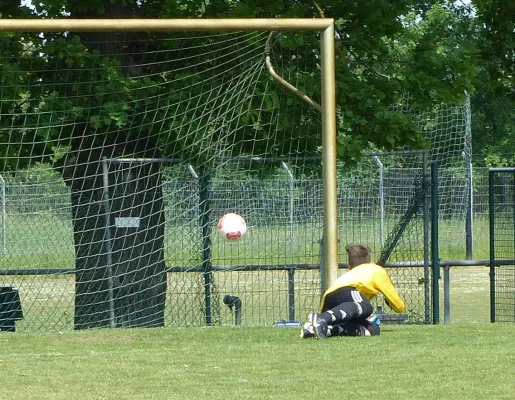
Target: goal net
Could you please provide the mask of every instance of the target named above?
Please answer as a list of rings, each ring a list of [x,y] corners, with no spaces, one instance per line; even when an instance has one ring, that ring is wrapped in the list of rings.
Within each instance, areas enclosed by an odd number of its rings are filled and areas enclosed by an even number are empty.
[[[396,109],[409,117],[421,132],[428,144],[429,163],[437,163],[439,172],[438,181],[439,217],[441,222],[439,226],[440,258],[446,260],[472,258],[472,199],[471,130],[470,101],[467,93],[462,104],[440,104],[429,110],[420,110],[413,106],[411,98],[407,95]]]
[[[313,178],[321,184],[321,113],[301,96],[320,104],[320,35],[316,32],[228,32],[208,33],[70,32],[1,33],[0,62],[0,129],[2,209],[2,256],[0,260],[0,286],[17,289],[21,297],[24,318],[18,322],[18,328],[50,330],[173,325],[234,324],[234,310],[222,301],[227,294],[241,299],[245,324],[256,325],[294,317],[318,306],[320,277],[318,269],[322,231],[322,198],[305,182]],[[216,233],[216,220],[226,212],[238,212],[248,221],[249,233],[238,243],[223,242]],[[303,93],[293,93],[271,76],[270,69]]]
[[[393,110],[403,114],[421,131],[427,143],[427,149],[415,151],[408,149],[395,152],[379,152],[366,156],[353,171],[345,173],[339,188],[340,222],[340,238],[341,247],[350,242],[361,242],[370,245],[375,260],[389,269],[389,273],[407,305],[406,322],[431,322],[431,256],[429,252],[431,247],[430,196],[430,164],[438,163],[438,174],[439,228],[438,232],[440,258],[446,260],[463,259],[472,252],[472,235],[471,194],[472,176],[470,160],[471,143],[470,130],[470,107],[467,95],[464,104],[452,105],[441,104],[430,110],[420,110],[413,106],[409,96],[405,96]],[[375,300],[377,306],[387,310],[380,297]],[[386,317],[393,320],[393,314]]]
[[[320,108],[323,98],[320,76],[324,57],[318,32],[301,29],[301,22],[287,32],[245,31],[205,32],[90,32],[0,33],[0,147],[3,158],[0,166],[1,230],[0,286],[10,295],[18,293],[24,311],[0,315],[23,316],[15,325],[26,330],[57,330],[101,327],[174,326],[221,324],[271,325],[274,321],[301,319],[318,307],[321,285],[320,266],[332,238],[324,238],[324,199],[326,171],[322,171],[324,114]],[[340,222],[339,253],[343,259],[345,244],[358,241],[371,245],[375,256],[387,253],[390,262],[417,261],[424,257],[425,227],[421,210],[412,213],[417,222],[405,227],[402,222],[410,209],[421,167],[420,156],[399,158],[377,155],[352,173],[339,171],[338,217]],[[415,117],[424,132],[439,132],[435,137],[431,161],[450,150],[443,169],[454,179],[461,176],[460,142],[461,112],[420,114],[407,103],[398,109]],[[216,231],[216,220],[226,212],[238,212],[248,221],[248,234],[236,244],[222,241]],[[428,293],[420,293],[420,268],[394,277],[412,307],[422,316]],[[463,194],[458,190],[456,199],[448,202],[450,215],[461,215]],[[400,238],[395,231],[400,225],[408,234]],[[450,179],[449,190],[462,187]]]

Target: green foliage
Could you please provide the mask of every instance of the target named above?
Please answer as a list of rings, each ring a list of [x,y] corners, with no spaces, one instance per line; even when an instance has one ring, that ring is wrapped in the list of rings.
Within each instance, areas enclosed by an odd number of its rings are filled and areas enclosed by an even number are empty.
[[[493,78],[492,87],[497,93],[503,93],[513,99],[515,96],[513,92],[515,85],[514,81],[515,67],[515,37],[514,33],[515,29],[515,3],[510,0],[473,0],[473,4],[477,11],[477,27],[479,39],[478,43],[481,51],[481,55],[482,65],[486,73]]]
[[[473,4],[476,10],[475,33],[481,56],[479,65],[480,71],[481,84],[477,86],[476,94],[472,97],[474,146],[474,156],[476,163],[488,166],[513,166],[515,162],[514,152],[515,142],[515,49],[515,3],[509,0],[494,1],[490,0],[474,0]]]
[[[42,185],[42,189],[50,193],[54,193],[53,187],[58,186],[64,188],[65,185],[58,173],[56,171],[52,170],[50,165],[36,162],[28,168],[22,169],[15,172],[4,177],[6,184],[20,184],[24,185],[37,184],[45,184],[52,183],[52,185]]]
[[[452,10],[447,9],[441,5],[436,4],[424,14],[424,19],[418,21],[419,16],[413,13],[408,14],[405,20],[407,27],[407,33],[399,38],[404,55],[412,59],[407,65],[404,75],[408,87],[408,91],[415,99],[413,106],[426,107],[441,103],[448,104],[462,103],[464,99],[464,91],[473,91],[473,85],[477,71],[478,52],[472,39],[466,32],[467,26]]]
[[[91,18],[99,16],[113,18],[142,17],[178,18],[207,17],[333,17],[336,21],[338,157],[346,163],[355,163],[364,149],[422,148],[426,146],[419,131],[407,117],[391,111],[391,106],[398,103],[404,94],[410,93],[414,108],[428,109],[439,103],[455,104],[463,101],[464,91],[475,92],[478,86],[478,73],[487,86],[480,89],[487,95],[495,97],[495,105],[505,97],[513,96],[513,1],[474,0],[475,14],[468,7],[445,1],[421,2],[414,0],[392,1],[300,1],[214,0],[207,2],[196,0],[150,0],[88,0],[77,2],[62,0],[46,0],[34,4],[35,10],[17,6],[16,1],[2,2],[0,13],[13,17],[33,16]],[[138,124],[143,127],[139,135],[154,135],[150,121],[163,118],[164,111],[157,106],[164,93],[156,93],[156,86],[170,92],[169,102],[179,95],[168,90],[165,77],[156,74],[136,84],[128,78],[126,53],[111,55],[101,45],[94,48],[85,44],[81,35],[73,35],[65,40],[62,34],[23,35],[3,33],[0,42],[1,67],[7,79],[3,96],[11,101],[0,106],[15,116],[15,122],[30,127],[34,124],[51,122],[55,126],[70,120],[81,121],[97,133],[106,135],[108,143],[117,140],[113,132]],[[265,132],[259,129],[279,108],[278,135],[291,126],[304,125],[304,132],[314,134],[320,118],[314,113],[301,119],[294,115],[296,99],[277,86],[263,104],[264,113],[242,112],[241,119],[252,122],[254,130],[234,132],[242,142]],[[320,97],[317,70],[319,42],[303,33],[279,35],[272,51],[285,62],[288,58],[287,51],[296,52],[306,67],[294,80],[299,88],[318,101]],[[30,141],[40,141],[31,156],[44,161],[55,149],[43,144],[58,135],[71,142],[74,133],[64,128],[23,131],[19,148],[3,149],[4,161],[8,156],[26,154]],[[476,125],[483,135],[496,118],[495,141],[506,147],[513,143],[512,134],[500,141],[512,128],[513,103],[505,103],[506,112],[499,114],[485,103],[475,109],[482,124]],[[78,83],[61,93],[45,92],[45,84],[29,88],[9,83],[14,81],[53,82],[58,85],[72,79]],[[169,147],[160,149],[167,155],[193,153],[199,148],[179,135]],[[476,152],[489,159],[499,148],[481,140]],[[308,140],[299,147],[308,154],[316,154],[320,143]],[[48,71],[57,66],[70,66],[70,76],[52,76]],[[101,42],[110,38],[100,32],[88,37]],[[290,58],[291,66],[285,63],[284,73],[292,72],[294,65]],[[81,96],[89,92],[87,111]],[[193,73],[184,80],[194,82],[198,77]],[[246,147],[235,147],[235,152],[246,152]],[[171,121],[169,129],[174,130],[178,121]],[[149,99],[144,105],[135,100],[142,98]],[[186,98],[197,95],[192,88]],[[0,123],[9,125],[14,122],[4,119]],[[283,150],[280,145],[274,152],[279,155]],[[186,115],[184,123],[194,118]],[[210,140],[208,128],[205,140]],[[48,114],[37,114],[52,109]],[[27,96],[34,100],[26,103]]]
[[[338,104],[343,109],[339,117],[339,132],[340,154],[344,160],[355,160],[358,148],[377,148],[387,150],[402,148],[420,149],[426,147],[420,132],[409,118],[399,113],[391,111],[391,106],[398,103],[403,95],[409,92],[413,102],[410,106],[422,109],[429,109],[440,103],[453,104],[464,101],[464,89],[471,90],[476,71],[475,65],[476,53],[472,39],[463,34],[461,22],[453,11],[436,2],[421,10],[415,1],[391,2],[339,2],[330,6],[328,15],[337,18],[338,36],[342,39],[338,43],[337,81],[339,90]]]

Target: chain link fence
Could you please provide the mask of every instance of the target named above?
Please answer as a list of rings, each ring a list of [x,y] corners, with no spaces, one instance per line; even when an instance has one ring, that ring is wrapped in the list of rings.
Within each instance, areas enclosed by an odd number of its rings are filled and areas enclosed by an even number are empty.
[[[320,278],[319,272],[322,232],[322,180],[304,177],[297,178],[287,172],[265,179],[252,178],[211,181],[209,222],[210,238],[209,260],[213,277],[210,295],[212,324],[231,325],[235,323],[235,309],[222,301],[228,296],[236,296],[242,304],[239,322],[248,325],[269,325],[278,320],[303,319],[307,313],[318,308]],[[2,255],[0,265],[0,286],[18,288],[22,301],[24,317],[18,324],[19,329],[36,330],[60,330],[73,328],[75,250],[69,189],[61,180],[30,184],[2,183]],[[202,325],[206,323],[205,270],[202,266],[206,257],[199,206],[199,181],[191,174],[180,179],[166,180],[162,183],[165,218],[165,261],[168,272],[165,324],[173,326]],[[366,242],[377,257],[389,233],[409,205],[415,177],[420,175],[421,168],[408,169],[389,166],[384,155],[380,164],[372,157],[364,161],[366,174],[362,170],[350,175],[339,175],[339,198],[340,252],[343,258],[345,245],[351,242]],[[240,243],[227,243],[219,239],[215,231],[216,221],[224,212],[237,211],[246,217],[250,232]],[[476,232],[484,232],[483,222],[488,220],[488,170],[474,169],[473,211]],[[405,298],[412,306],[417,302],[412,285],[423,273],[415,271],[408,276],[392,274],[398,285],[406,288]],[[441,215],[442,221],[453,227],[456,237],[465,237],[463,215]],[[461,253],[443,254],[441,258],[458,259],[465,257],[464,239],[459,239]],[[440,198],[453,202],[453,196],[462,197],[453,187],[452,193],[440,193]],[[440,243],[446,243],[457,238],[440,237]],[[488,257],[481,253],[477,258]]]

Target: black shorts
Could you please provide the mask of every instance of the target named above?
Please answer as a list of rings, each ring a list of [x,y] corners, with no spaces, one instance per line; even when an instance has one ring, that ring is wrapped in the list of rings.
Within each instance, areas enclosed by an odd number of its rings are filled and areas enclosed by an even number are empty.
[[[325,296],[324,301],[322,305],[322,312],[326,311],[346,302],[353,302],[362,303],[360,302],[371,303],[358,291],[352,287],[342,287],[332,292]]]

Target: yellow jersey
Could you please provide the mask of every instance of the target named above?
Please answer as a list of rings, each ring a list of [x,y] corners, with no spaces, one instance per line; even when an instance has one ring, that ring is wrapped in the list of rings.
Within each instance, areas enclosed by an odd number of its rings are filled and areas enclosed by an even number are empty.
[[[325,298],[328,294],[340,288],[347,287],[353,287],[369,300],[375,297],[379,292],[383,294],[388,304],[395,312],[400,313],[405,310],[405,304],[394,287],[388,274],[384,268],[374,263],[365,263],[357,266],[349,270],[334,281],[334,282],[326,291],[323,296],[322,305],[324,304]]]

